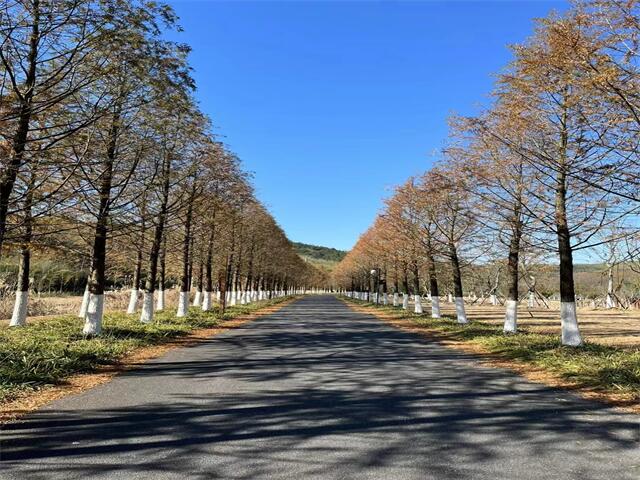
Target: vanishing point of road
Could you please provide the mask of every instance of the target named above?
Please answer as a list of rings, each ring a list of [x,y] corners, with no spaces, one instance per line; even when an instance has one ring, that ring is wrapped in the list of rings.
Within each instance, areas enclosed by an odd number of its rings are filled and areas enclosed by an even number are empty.
[[[623,413],[566,392],[525,380],[512,372],[479,365],[475,358],[387,325],[373,317],[354,312],[333,296],[307,296],[272,314],[198,344],[170,352],[89,391],[57,401],[0,431],[0,479],[247,479],[374,479],[378,480],[431,479],[523,479],[637,480],[640,476],[639,416]]]

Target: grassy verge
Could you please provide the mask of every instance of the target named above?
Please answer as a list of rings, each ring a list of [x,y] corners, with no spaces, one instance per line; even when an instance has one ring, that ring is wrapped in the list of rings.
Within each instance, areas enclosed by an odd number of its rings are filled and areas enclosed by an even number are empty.
[[[349,303],[365,307],[373,313],[381,313],[385,318],[409,321],[413,327],[433,335],[438,339],[447,343],[473,346],[476,352],[489,354],[493,357],[515,365],[528,365],[547,372],[566,382],[565,386],[575,387],[603,394],[603,399],[612,400],[619,404],[638,407],[640,399],[640,347],[611,347],[587,342],[580,348],[562,346],[558,335],[532,333],[523,328],[516,335],[504,335],[501,327],[472,319],[468,325],[459,325],[452,316],[434,320],[427,315],[418,315],[387,306],[377,306],[350,299],[344,299]]]
[[[229,320],[287,300],[283,297],[258,303],[228,308],[224,316],[215,311],[205,312],[192,307],[186,317],[176,319],[174,311],[158,312],[152,325],[139,323],[139,316],[114,313],[105,315],[103,333],[100,337],[87,338],[82,335],[82,320],[74,316],[62,316],[33,323],[21,328],[0,327],[0,403],[11,400],[24,393],[48,385],[59,383],[72,374],[95,371],[98,367],[115,363],[137,348],[158,345],[187,335],[194,330],[218,326]]]

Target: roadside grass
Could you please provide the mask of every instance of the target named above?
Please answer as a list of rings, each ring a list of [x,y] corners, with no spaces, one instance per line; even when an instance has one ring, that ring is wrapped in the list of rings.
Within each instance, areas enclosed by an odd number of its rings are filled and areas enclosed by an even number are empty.
[[[157,312],[153,324],[144,324],[139,321],[139,314],[110,313],[105,315],[102,334],[98,337],[86,337],[82,335],[83,320],[75,316],[68,315],[31,323],[24,327],[0,326],[0,403],[14,399],[20,394],[49,385],[59,383],[72,374],[95,371],[100,366],[115,364],[122,358],[138,348],[157,345],[188,335],[193,330],[218,326],[229,320],[284,301],[291,297],[283,297],[253,304],[229,307],[223,316],[215,310],[205,312],[191,307],[186,317],[176,318],[173,310]]]
[[[468,325],[459,325],[453,316],[445,316],[440,319],[431,319],[430,312],[421,315],[410,313],[390,306],[377,306],[360,301],[346,298],[347,302],[364,306],[381,311],[385,316],[400,320],[410,320],[413,324],[426,332],[433,332],[435,337],[443,340],[472,345],[495,358],[522,365],[527,364],[551,373],[577,387],[626,399],[625,403],[637,405],[640,400],[640,347],[620,347],[608,346],[587,342],[581,347],[562,347],[559,335],[533,333],[521,328],[517,334],[504,335],[501,326],[471,319]]]

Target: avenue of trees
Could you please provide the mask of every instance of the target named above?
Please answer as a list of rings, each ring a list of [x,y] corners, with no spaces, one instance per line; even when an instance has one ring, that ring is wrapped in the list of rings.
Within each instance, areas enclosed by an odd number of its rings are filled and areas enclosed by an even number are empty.
[[[450,139],[431,169],[399,186],[380,215],[334,272],[338,286],[356,296],[373,290],[386,301],[389,291],[396,306],[402,293],[406,309],[409,294],[416,295],[415,310],[422,312],[421,295],[426,294],[431,303],[432,316],[437,318],[443,293],[455,302],[458,322],[467,323],[464,300],[483,287],[495,305],[498,282],[504,286],[505,332],[517,332],[518,301],[527,297],[530,307],[536,299],[535,282],[527,268],[538,259],[559,263],[559,291],[562,344],[576,346],[582,343],[577,316],[574,277],[574,256],[583,255],[604,259],[611,274],[614,263],[637,264],[640,152],[640,5],[636,0],[592,0],[576,2],[568,12],[537,21],[534,34],[524,43],[513,47],[513,61],[498,75],[490,107],[475,116],[450,118]],[[482,287],[462,279],[471,278],[471,270],[484,278]],[[616,304],[611,279],[606,294],[608,307]]]
[[[189,47],[164,39],[163,32],[180,28],[170,6],[145,0],[1,0],[0,9],[1,44],[0,49],[0,256],[19,263],[11,325],[25,325],[28,309],[28,299],[33,279],[29,270],[33,254],[64,258],[73,264],[86,266],[87,283],[80,314],[85,320],[84,334],[100,334],[105,306],[105,291],[122,278],[131,292],[128,313],[139,311],[141,322],[153,322],[154,311],[165,309],[165,289],[175,285],[180,289],[176,315],[185,316],[191,300],[189,292],[195,290],[194,304],[205,311],[212,308],[213,301],[243,303],[323,283],[322,274],[304,262],[295,252],[282,230],[253,194],[249,176],[241,169],[239,159],[213,135],[211,122],[198,108],[187,58]]]

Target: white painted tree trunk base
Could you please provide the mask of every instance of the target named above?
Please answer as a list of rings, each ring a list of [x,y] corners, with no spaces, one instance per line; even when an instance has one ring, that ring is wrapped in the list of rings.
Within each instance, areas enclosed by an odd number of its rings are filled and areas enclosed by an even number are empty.
[[[185,292],[181,291],[179,295],[178,307],[176,315],[178,317],[184,317],[188,314],[189,300],[189,292]]]
[[[533,308],[535,303],[534,300],[534,293],[532,292],[529,293],[528,302],[528,308]]]
[[[130,295],[130,299],[127,310],[127,314],[134,314],[136,310],[136,308],[138,297],[138,289],[131,289]]]
[[[202,292],[198,290],[196,290],[193,303],[192,305],[195,307],[200,307],[201,305],[202,296]]]
[[[409,302],[409,295],[407,294],[403,294],[403,296],[402,309],[407,310],[408,310]]]
[[[456,297],[455,300],[456,312],[457,318],[457,322],[460,324],[467,324],[468,322],[466,315],[464,303],[464,299],[461,297]]]
[[[582,345],[582,339],[579,330],[577,316],[576,306],[575,302],[561,302],[560,310],[561,320],[562,344],[568,346],[578,346]]]
[[[387,293],[383,293],[383,305],[387,306],[389,302],[388,294]]]
[[[212,292],[205,291],[204,294],[202,304],[202,309],[203,311],[207,311],[211,310],[211,306]]]
[[[414,313],[418,314],[422,314],[423,313],[423,309],[420,295],[414,295]]]
[[[89,302],[89,288],[87,284],[83,296],[83,298],[80,309],[78,315],[79,318],[83,318],[83,320],[86,316]]]
[[[506,300],[506,307],[504,327],[503,329],[504,333],[517,333],[517,300]]]
[[[396,307],[399,305],[399,296],[397,292],[393,294],[393,306]]]
[[[609,275],[607,292],[606,299],[606,308],[610,309],[616,307],[613,295],[614,290],[613,287],[613,273],[611,267],[609,270]]]
[[[165,290],[158,290],[158,294],[156,304],[156,311],[163,311],[165,308]]]
[[[435,319],[437,319],[441,318],[440,305],[440,300],[439,296],[431,296],[431,317]]]
[[[490,297],[491,306],[492,305],[494,306],[498,305],[497,296],[494,294],[493,293]]]
[[[453,303],[453,299],[452,294],[448,294],[447,301],[448,299],[448,303]]]
[[[611,294],[607,294],[606,301],[606,307],[607,309],[611,309],[615,307],[615,303],[612,295]]]
[[[154,298],[153,293],[148,293],[150,292],[145,291],[143,295],[143,302],[141,315],[140,320],[143,323],[152,323],[154,316]],[[163,294],[163,291],[158,292]]]
[[[104,307],[104,294],[90,294],[83,332],[86,335],[98,335],[101,333]]]
[[[16,295],[13,312],[10,323],[10,326],[14,327],[17,326],[22,326],[26,325],[27,312],[28,306],[28,291],[16,291]]]

